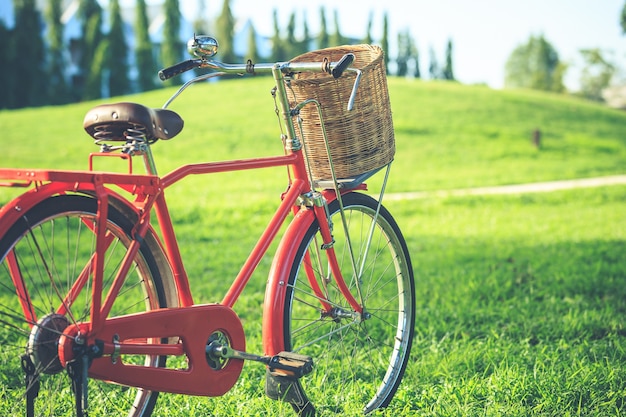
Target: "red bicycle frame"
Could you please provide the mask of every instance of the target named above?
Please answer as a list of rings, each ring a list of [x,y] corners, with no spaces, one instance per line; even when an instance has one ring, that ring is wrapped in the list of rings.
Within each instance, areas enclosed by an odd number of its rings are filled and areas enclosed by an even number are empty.
[[[178,312],[169,314],[149,312],[142,318],[107,318],[132,262],[139,249],[141,241],[153,227],[150,221],[150,212],[154,210],[161,233],[163,247],[173,273],[180,308],[192,308],[195,304],[179,249],[164,193],[165,189],[189,176],[241,170],[288,166],[296,178],[291,183],[275,213],[222,300],[221,305],[232,308],[288,216],[293,212],[295,216],[276,252],[267,287],[263,323],[263,338],[265,355],[275,355],[284,349],[282,335],[283,300],[286,288],[284,283],[291,267],[285,260],[292,259],[296,248],[290,243],[300,241],[311,224],[317,220],[325,243],[330,243],[332,239],[324,207],[302,209],[297,204],[299,197],[311,191],[308,180],[296,179],[303,164],[301,151],[280,156],[185,165],[162,177],[146,175],[105,173],[86,171],[61,171],[10,169],[0,169],[0,178],[22,185],[24,180],[34,183],[34,188],[18,197],[0,209],[0,235],[26,211],[40,202],[55,195],[76,193],[94,195],[99,203],[95,224],[88,225],[96,235],[96,250],[89,264],[85,266],[56,312],[62,315],[69,310],[75,297],[91,278],[92,286],[92,308],[89,322],[81,324],[77,330],[86,333],[89,341],[106,340],[108,335],[122,326],[148,329],[144,336],[136,333],[131,343],[121,343],[117,346],[110,342],[104,342],[104,354],[185,355],[181,345],[137,343],[137,339],[177,336],[163,332],[163,324],[179,320]],[[157,368],[150,370],[133,369],[127,372],[104,366],[100,369],[95,360],[89,374],[121,383],[156,390],[202,395],[222,395],[222,390],[207,390],[206,379],[198,379],[207,369],[197,368],[192,377],[179,377],[175,371]],[[103,259],[99,254],[105,253],[111,239],[105,234],[108,206],[112,201],[123,204],[137,214],[134,237],[128,248],[120,269],[108,293],[102,294]],[[328,249],[334,276],[345,297],[357,312],[361,308],[344,282],[332,250]],[[18,279],[14,280],[25,315],[33,324],[37,319],[28,304],[28,294]],[[113,185],[136,196],[132,203],[113,190]],[[201,309],[187,311],[186,319],[207,317]],[[313,276],[309,274],[311,286],[317,289],[317,295],[322,301],[324,296]],[[335,198],[334,191],[326,190],[322,194],[328,202]],[[330,312],[330,305],[321,301],[321,307]],[[239,368],[231,378],[234,384],[239,373]],[[10,254],[7,259],[9,266],[15,265]],[[156,378],[161,372],[170,374],[165,378]],[[205,353],[195,352],[196,359]],[[16,269],[14,277],[20,276]]]

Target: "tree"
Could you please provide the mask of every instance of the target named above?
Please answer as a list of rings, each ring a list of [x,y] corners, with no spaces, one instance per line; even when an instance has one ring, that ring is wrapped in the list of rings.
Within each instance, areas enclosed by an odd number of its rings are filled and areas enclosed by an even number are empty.
[[[411,38],[412,49],[411,51],[413,59],[413,77],[418,79],[421,78],[421,71],[420,66],[419,51],[416,42],[412,39]]]
[[[13,103],[16,108],[46,104],[45,93],[46,89],[43,83],[46,78],[44,69],[45,61],[45,52],[43,40],[41,36],[42,19],[36,8],[35,0],[14,0],[15,14],[15,27],[12,38],[15,52],[13,66],[16,75],[13,90]]]
[[[220,47],[220,59],[225,62],[233,62],[236,60],[234,48],[234,32],[235,20],[230,7],[230,0],[223,0],[222,10],[216,21],[216,31]]]
[[[430,55],[430,59],[429,70],[430,79],[440,79],[441,77],[441,70],[440,72],[438,61],[434,50],[431,46],[429,51]]]
[[[204,17],[206,14],[206,0],[198,0],[198,9],[195,18],[193,22],[193,29],[195,34],[198,35],[209,34],[209,26],[206,21]]]
[[[451,40],[449,40],[447,44],[446,53],[446,60],[445,65],[442,71],[442,78],[446,80],[454,80],[453,66],[452,61],[452,49],[453,49]]]
[[[396,61],[396,75],[400,77],[406,77],[408,73],[408,64],[411,57],[411,50],[409,29],[398,32],[398,55]]]
[[[334,30],[332,35],[329,41],[331,47],[332,46],[338,46],[342,45],[346,43],[344,38],[341,33],[340,29],[339,16],[337,10],[335,10],[334,13]]]
[[[623,34],[626,34],[626,3],[625,3],[622,10],[620,20],[620,22]]]
[[[92,87],[94,83],[93,79],[97,77],[101,76],[102,69],[93,67],[93,63],[95,55],[100,43],[104,37],[102,33],[102,10],[97,0],[80,0],[78,12],[78,16],[81,26],[82,37],[80,43],[79,81],[76,90],[78,98],[84,98],[84,90],[86,79],[91,79]],[[92,70],[97,72],[91,75]],[[93,96],[90,92],[89,96]]]
[[[295,11],[290,14],[289,20],[287,26],[285,44],[285,50],[286,58],[290,59],[298,55],[298,43],[296,39],[295,33],[296,25],[296,20]]]
[[[385,68],[388,75],[389,73],[389,45],[388,30],[389,32],[388,16],[385,12],[383,19],[383,33],[381,41],[381,47],[384,53],[384,60]]]
[[[273,19],[274,33],[272,38],[271,59],[272,61],[279,62],[286,61],[287,57],[283,41],[280,35],[280,28],[278,20],[278,13],[275,8],[273,11]]]
[[[554,47],[542,36],[531,36],[527,43],[519,46],[513,51],[507,60],[505,74],[505,86],[516,88],[528,88],[546,91],[561,92],[565,90],[563,83],[563,78],[566,68],[564,64],[560,62],[558,54]]]
[[[258,53],[258,49],[256,37],[257,37],[256,31],[252,22],[250,22],[248,36],[248,48],[247,53],[245,58],[250,60],[254,63],[258,62],[259,58]]]
[[[162,36],[163,40],[161,47],[161,59],[163,67],[169,67],[181,61],[182,59],[183,46],[179,38],[180,34],[181,13],[178,0],[165,0],[164,7],[165,19]],[[179,77],[174,77],[165,83],[171,85],[183,83]]]
[[[585,62],[580,81],[581,87],[581,94],[585,97],[589,99],[600,101],[602,100],[602,91],[609,86],[612,78],[616,71],[616,66],[608,60],[599,48],[581,50],[580,52]]]
[[[326,15],[323,5],[320,9],[320,31],[317,38],[318,40],[318,48],[323,49],[329,47],[329,37],[327,28]]]
[[[109,78],[108,83],[110,96],[117,96],[129,93],[130,89],[128,53],[128,46],[124,32],[124,24],[121,17],[121,13],[119,4],[119,0],[110,0],[110,4],[109,17],[111,22],[108,37]]]
[[[67,65],[64,56],[65,50],[63,40],[63,25],[61,21],[62,10],[60,1],[55,0],[49,0],[47,6],[45,15],[48,29],[47,36],[49,44],[48,49],[47,76],[47,93],[48,103],[53,104],[62,104],[70,102],[68,86],[65,75],[65,70]]]
[[[302,40],[298,43],[299,45],[298,52],[297,50],[297,55],[304,53],[309,51],[311,38],[310,32],[308,24],[306,12],[303,15],[303,35]]]
[[[373,14],[374,13],[370,12],[367,26],[366,30],[366,34],[362,41],[362,43],[367,44],[369,44],[368,45],[373,43],[372,35],[371,34],[373,23]]]
[[[92,100],[102,97],[103,91],[103,72],[107,65],[111,61],[109,50],[109,43],[108,39],[103,39],[99,44],[94,54],[94,58],[85,81],[82,98],[85,100]]]
[[[149,34],[149,27],[145,0],[136,0],[135,35],[136,42],[135,54],[137,73],[137,83],[140,91],[147,91],[156,88],[155,75],[157,71],[153,53],[152,44]]]
[[[0,91],[3,91],[0,95],[0,109],[13,107],[14,98],[15,74],[13,67],[10,65],[0,65]],[[14,61],[13,36],[13,32],[5,26],[2,19],[0,19],[0,37],[3,41],[0,44],[0,62],[5,63],[10,63]]]

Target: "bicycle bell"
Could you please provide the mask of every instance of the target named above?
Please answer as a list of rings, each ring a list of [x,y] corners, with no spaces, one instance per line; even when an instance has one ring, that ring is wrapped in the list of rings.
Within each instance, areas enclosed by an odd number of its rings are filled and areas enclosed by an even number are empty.
[[[201,59],[207,59],[212,57],[217,54],[218,47],[218,43],[216,39],[209,36],[202,35],[198,36],[193,35],[195,36],[187,42],[187,48],[189,53],[194,56]]]

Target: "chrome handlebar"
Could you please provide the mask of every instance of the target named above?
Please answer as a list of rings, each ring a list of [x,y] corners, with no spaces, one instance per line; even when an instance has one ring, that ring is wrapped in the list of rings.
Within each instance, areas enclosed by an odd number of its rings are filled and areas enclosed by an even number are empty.
[[[262,63],[254,64],[250,60],[245,64],[228,64],[209,59],[217,53],[218,43],[214,38],[207,36],[195,36],[186,43],[190,54],[198,58],[181,62],[170,67],[160,70],[158,74],[160,79],[164,81],[187,71],[197,68],[206,68],[218,71],[196,77],[183,85],[162,107],[165,108],[187,87],[191,84],[211,78],[228,74],[235,74],[239,75],[271,73],[277,70],[288,76],[301,72],[325,72],[338,79],[345,71],[358,73],[348,103],[348,110],[352,110],[361,76],[361,71],[350,67],[356,56],[350,53],[346,54],[337,62],[292,62]]]

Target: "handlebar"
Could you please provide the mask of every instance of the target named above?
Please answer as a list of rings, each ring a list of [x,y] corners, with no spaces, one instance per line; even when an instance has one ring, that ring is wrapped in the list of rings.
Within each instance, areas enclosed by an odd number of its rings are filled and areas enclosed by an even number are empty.
[[[345,72],[355,59],[354,54],[348,53],[343,56],[338,62],[304,62],[300,63],[288,62],[270,64],[266,63],[254,64],[250,61],[245,64],[226,64],[218,61],[199,59],[193,59],[181,62],[167,68],[160,70],[158,74],[160,79],[164,81],[190,70],[197,68],[207,68],[217,70],[227,74],[254,74],[269,73],[276,67],[285,74],[289,74],[307,71],[318,71],[330,73],[334,78],[338,78]]]
[[[227,64],[209,59],[217,53],[218,43],[213,37],[201,35],[195,36],[187,42],[187,48],[191,55],[197,58],[184,61],[159,71],[159,78],[164,81],[190,70],[197,68],[206,68],[216,70],[216,72],[198,76],[184,84],[162,107],[166,108],[187,86],[196,82],[227,74],[235,74],[239,75],[271,73],[278,71],[287,77],[300,72],[325,72],[338,79],[346,71],[351,71],[357,73],[348,104],[348,111],[352,110],[362,73],[359,69],[349,68],[355,59],[355,54],[347,53],[338,62],[330,62],[326,59],[322,62],[292,62],[264,63],[254,64],[250,60],[245,64]]]

